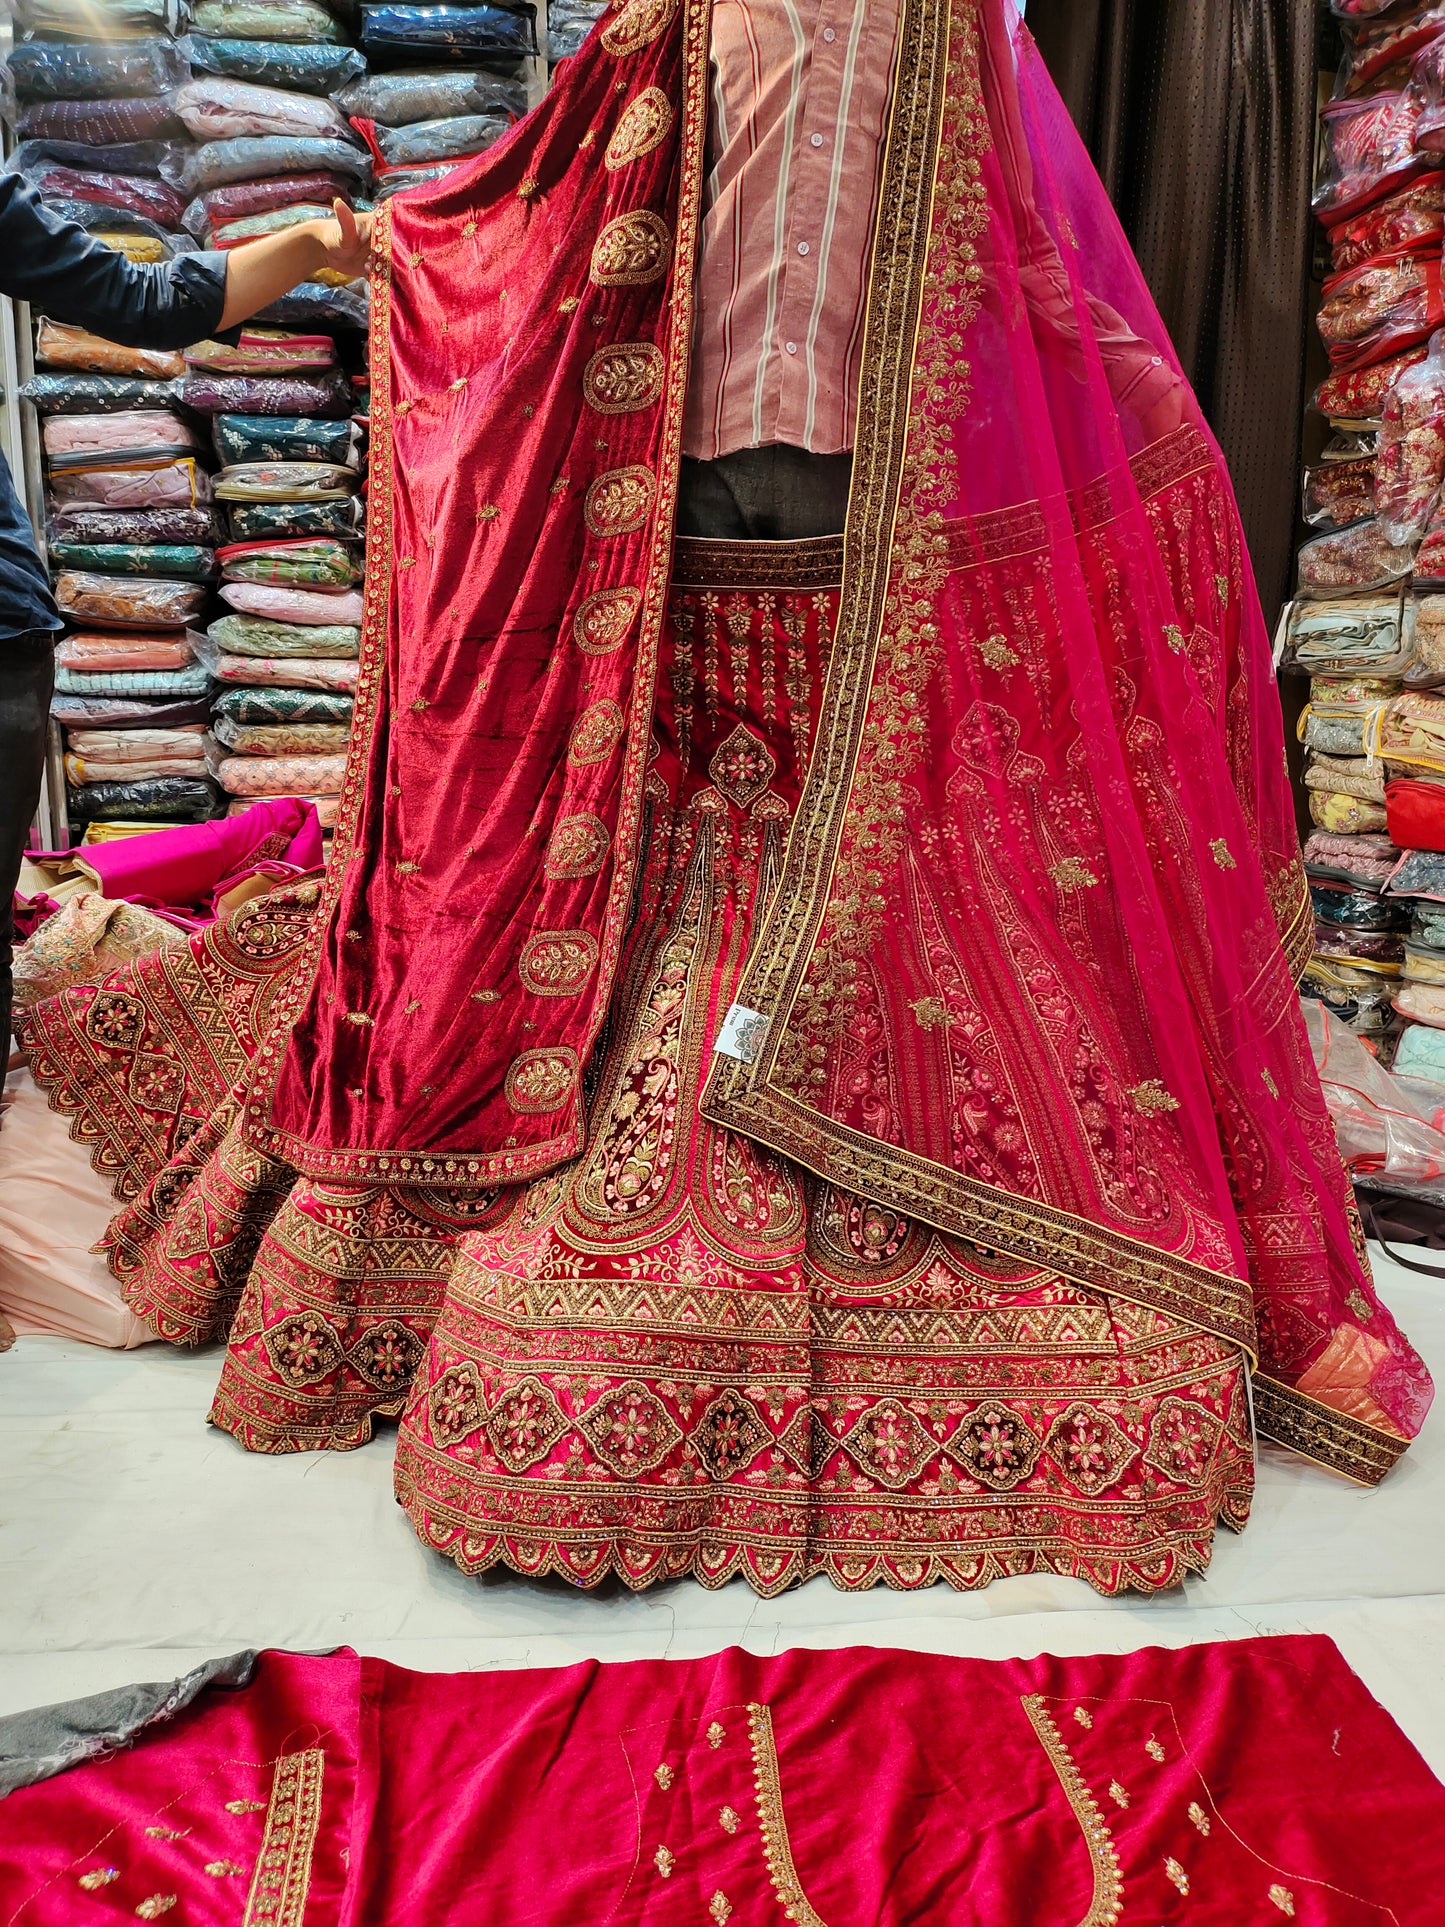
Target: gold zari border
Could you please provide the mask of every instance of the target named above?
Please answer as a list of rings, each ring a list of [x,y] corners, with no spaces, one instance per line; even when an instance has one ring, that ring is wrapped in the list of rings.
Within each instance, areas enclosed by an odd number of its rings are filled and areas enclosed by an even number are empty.
[[[309,1892],[312,1856],[320,1824],[325,1755],[317,1748],[282,1756],[276,1763],[263,1838],[242,1920],[242,1927],[302,1927]]]
[[[843,577],[844,545],[843,536],[827,536],[790,541],[730,540],[679,536],[674,545],[672,587],[679,588],[799,591],[839,587]]]
[[[1372,1487],[1380,1484],[1407,1450],[1410,1442],[1341,1413],[1270,1377],[1255,1373],[1251,1382],[1255,1425],[1259,1434],[1361,1485]]]
[[[754,1702],[748,1706],[756,1801],[763,1846],[773,1891],[787,1919],[803,1927],[825,1927],[825,1923],[806,1898],[795,1865],[783,1805],[780,1773],[770,1707]]]
[[[1021,1703],[1051,1763],[1083,1833],[1093,1873],[1094,1889],[1091,1904],[1078,1927],[1110,1927],[1121,1918],[1124,1890],[1117,1851],[1108,1826],[1047,1707],[1044,1695],[1024,1695]]]

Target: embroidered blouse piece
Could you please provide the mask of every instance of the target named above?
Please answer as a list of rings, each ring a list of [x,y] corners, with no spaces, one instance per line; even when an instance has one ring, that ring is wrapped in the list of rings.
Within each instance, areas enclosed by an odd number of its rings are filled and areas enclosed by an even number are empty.
[[[857,404],[869,257],[900,0],[716,0],[712,16],[711,115],[700,251],[698,318],[684,444],[688,456],[711,459],[743,448],[783,443],[824,454],[851,449]]]
[[[0,1924],[39,1927],[173,1917],[176,1927],[406,1927],[440,1921],[631,1927],[862,1927],[938,1921],[941,1927],[1284,1927],[1428,1927],[1445,1886],[1445,1791],[1325,1638],[1278,1638],[1118,1657],[988,1663],[859,1650],[758,1659],[735,1650],[702,1660],[449,1676],[419,1674],[353,1655],[261,1655],[247,1685],[212,1688],[105,1759],[62,1770],[93,1738],[84,1708],[51,1709],[0,1729],[0,1829]],[[247,1677],[242,1655],[223,1674]]]

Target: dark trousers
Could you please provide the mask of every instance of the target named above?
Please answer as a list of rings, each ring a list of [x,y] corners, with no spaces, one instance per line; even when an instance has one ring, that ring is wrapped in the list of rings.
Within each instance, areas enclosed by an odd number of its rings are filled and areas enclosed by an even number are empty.
[[[722,540],[798,540],[840,534],[844,529],[853,461],[849,453],[818,455],[786,444],[739,451],[708,462],[684,457],[681,464],[677,535]]]
[[[40,795],[46,752],[47,719],[54,678],[54,634],[47,630],[0,638],[0,1040],[8,1057],[11,1036],[13,907],[21,863]]]

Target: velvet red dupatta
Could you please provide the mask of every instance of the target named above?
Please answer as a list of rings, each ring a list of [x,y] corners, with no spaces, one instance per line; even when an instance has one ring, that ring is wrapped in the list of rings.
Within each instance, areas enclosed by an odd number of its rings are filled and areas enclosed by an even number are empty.
[[[842,603],[817,746],[777,892],[730,1027],[743,1054],[716,1056],[705,1113],[871,1201],[1090,1287],[1188,1318],[1256,1358],[1260,1429],[1368,1483],[1382,1476],[1424,1419],[1430,1381],[1374,1294],[1293,990],[1311,933],[1265,634],[1225,474],[1097,179],[1007,0],[911,0],[905,5],[870,294]],[[477,1186],[544,1173],[582,1144],[584,1076],[605,1015],[636,868],[662,594],[668,576],[706,114],[707,0],[628,0],[608,16],[536,114],[474,166],[388,204],[374,289],[375,444],[362,675],[331,915],[289,1039],[262,1052],[246,1112],[251,1142],[317,1178]]]

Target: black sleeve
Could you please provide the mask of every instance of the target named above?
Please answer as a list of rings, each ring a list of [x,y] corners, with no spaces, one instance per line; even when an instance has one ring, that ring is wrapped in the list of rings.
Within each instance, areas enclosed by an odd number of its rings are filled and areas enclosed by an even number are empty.
[[[15,173],[0,174],[0,293],[30,302],[50,317],[77,325],[121,345],[165,349],[179,349],[211,336],[219,325],[225,302],[227,258],[223,252],[194,252],[160,264],[136,264],[46,207],[32,186]]]

